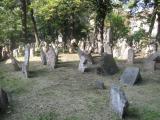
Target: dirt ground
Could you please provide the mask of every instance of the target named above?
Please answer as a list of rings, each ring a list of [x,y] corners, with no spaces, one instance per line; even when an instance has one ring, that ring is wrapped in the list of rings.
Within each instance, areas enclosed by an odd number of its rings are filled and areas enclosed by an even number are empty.
[[[8,110],[6,114],[0,116],[0,120],[119,120],[110,108],[109,103],[110,97],[109,99],[110,86],[113,84],[117,84],[121,86],[124,90],[129,101],[129,111],[126,120],[160,120],[160,70],[158,70],[153,73],[148,72],[143,69],[142,59],[136,60],[135,66],[140,67],[143,80],[138,84],[132,87],[124,86],[119,82],[119,78],[123,71],[126,66],[128,66],[125,61],[117,61],[120,71],[116,74],[112,76],[103,76],[97,75],[94,70],[90,72],[82,74],[77,70],[78,66],[78,54],[60,54],[58,67],[54,71],[50,72],[47,67],[42,65],[39,57],[35,57],[30,59],[30,78],[24,78],[21,72],[14,72],[11,64],[9,60],[5,62],[0,63],[0,87],[3,87],[9,94],[10,105]],[[106,88],[105,90],[99,90],[95,88],[95,80],[100,80],[104,81]],[[23,60],[23,58],[19,58],[19,60]]]

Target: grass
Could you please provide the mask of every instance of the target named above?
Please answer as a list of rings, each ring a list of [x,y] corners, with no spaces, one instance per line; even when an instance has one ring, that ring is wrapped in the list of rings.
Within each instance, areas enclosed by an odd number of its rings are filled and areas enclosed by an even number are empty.
[[[60,63],[58,64],[58,68],[51,72],[48,70],[47,66],[41,65],[40,58],[36,57],[31,59],[30,65],[30,69],[31,77],[28,79],[24,78],[21,72],[14,72],[11,68],[10,62],[0,63],[1,70],[0,71],[0,87],[2,87],[13,96],[11,109],[10,113],[4,115],[3,120],[118,120],[118,118],[110,109],[109,105],[110,97],[109,99],[110,86],[113,84],[117,84],[123,87],[130,104],[128,114],[125,120],[159,120],[160,116],[160,102],[159,104],[160,96],[160,80],[159,82],[160,75],[160,71],[156,71],[155,73],[151,73],[144,71],[141,63],[135,64],[135,65],[141,68],[141,74],[143,79],[141,83],[136,85],[132,87],[128,87],[124,86],[120,83],[118,79],[127,65],[126,65],[124,61],[118,61],[118,66],[120,67],[120,71],[116,74],[112,76],[100,76],[92,72],[82,74],[77,70],[78,62],[78,55],[72,54],[60,54]],[[106,88],[105,90],[97,90],[95,87],[95,80],[100,80],[104,81]],[[18,59],[23,60],[23,57]]]

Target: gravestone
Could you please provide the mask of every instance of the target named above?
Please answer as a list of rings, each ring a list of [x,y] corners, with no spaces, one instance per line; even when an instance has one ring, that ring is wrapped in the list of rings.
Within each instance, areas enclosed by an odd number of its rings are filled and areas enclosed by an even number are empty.
[[[134,62],[134,50],[131,48],[129,48],[128,51],[128,57],[127,61],[129,64],[133,64]]]
[[[30,57],[34,57],[35,52],[35,48],[33,47],[31,47],[30,50]]]
[[[104,43],[104,52],[108,54],[112,54],[112,49],[109,43]]]
[[[6,92],[2,89],[0,89],[0,112],[5,112],[8,106],[9,102],[8,101],[8,97]]]
[[[106,88],[103,81],[99,80],[98,79],[95,83],[97,89],[105,89]]]
[[[14,49],[13,52],[13,57],[18,57],[19,53],[18,54],[18,49]]]
[[[78,70],[83,73],[86,72],[88,67],[87,66],[87,62],[88,62],[86,58],[84,58],[86,57],[82,55],[81,57],[80,55],[80,60]]]
[[[30,44],[26,45],[25,50],[24,63],[22,65],[22,73],[26,76],[24,77],[28,78],[29,66],[30,52],[30,45],[28,45]]]
[[[160,61],[159,59],[160,57],[160,53],[159,52],[155,52],[157,53],[154,53],[149,56],[148,57],[144,62],[144,69],[152,72],[156,70],[156,62]]]
[[[74,53],[76,49],[76,39],[72,39],[71,42],[69,50],[69,53]]]
[[[20,56],[24,55],[24,51],[23,46],[19,46],[18,49],[19,56]]]
[[[51,45],[46,53],[47,60],[47,64],[49,68],[50,71],[54,70],[56,67],[56,62],[57,60],[55,51],[53,47]]]
[[[17,60],[12,56],[10,56],[11,62],[13,65],[15,71],[20,71],[21,70],[21,66],[18,60]]]
[[[141,78],[140,69],[137,67],[127,67],[124,71],[120,78],[120,81],[124,84],[131,86],[132,86],[136,83],[141,80]]]
[[[113,54],[109,54],[103,53],[103,54],[100,61],[99,66],[97,69],[97,74],[107,75],[106,74],[112,75],[118,72],[118,67],[112,55]]]
[[[44,53],[43,49],[41,49],[41,61],[43,65],[47,65],[47,60],[45,52]]]
[[[79,41],[78,46],[83,52],[85,49],[85,45],[84,41]]]
[[[94,61],[92,56],[91,53],[88,53],[84,51],[80,50],[80,48],[78,48],[78,54],[79,58],[82,56],[84,56],[87,61],[87,63],[92,64],[94,64]]]
[[[118,113],[118,115],[120,118],[121,119],[125,118],[125,116],[127,112],[128,106],[129,106],[128,101],[123,90],[123,89],[118,86],[114,85],[111,86],[110,94],[110,98],[111,106],[113,110],[117,115]]]

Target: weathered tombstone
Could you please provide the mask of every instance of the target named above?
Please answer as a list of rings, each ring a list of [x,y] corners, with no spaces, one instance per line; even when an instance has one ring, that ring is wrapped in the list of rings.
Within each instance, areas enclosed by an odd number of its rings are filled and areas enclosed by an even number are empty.
[[[112,54],[112,49],[110,45],[108,44],[110,43],[104,43],[104,52],[108,54]]]
[[[19,46],[18,48],[18,52],[20,56],[24,55],[24,53],[23,46]]]
[[[0,112],[5,112],[8,106],[9,102],[8,101],[8,97],[6,92],[2,89],[0,89]]]
[[[14,49],[13,52],[13,57],[18,57],[19,53],[18,54],[18,49]]]
[[[156,62],[159,61],[160,61],[158,58],[160,58],[160,53],[158,52],[155,53],[150,55],[144,62],[144,68],[147,70],[152,72],[155,71],[156,67]]]
[[[85,45],[84,41],[79,41],[78,46],[83,52],[85,49]]]
[[[49,68],[51,71],[55,69],[56,67],[56,60],[57,60],[55,51],[53,47],[51,45],[46,53],[47,60],[47,64]]]
[[[112,75],[118,72],[118,67],[112,55],[110,54],[103,53],[103,54],[100,61],[99,67],[97,69],[97,74],[102,74],[103,75],[108,74]]]
[[[120,78],[120,81],[124,84],[131,86],[132,86],[143,78],[141,78],[140,69],[137,67],[127,67],[124,71]]]
[[[128,106],[129,106],[128,101],[123,90],[123,89],[116,85],[112,85],[111,87],[110,94],[111,99],[110,97],[111,106],[113,110],[116,114],[119,114],[117,115],[121,118],[119,119],[123,119],[125,116],[127,112]]]
[[[20,71],[21,69],[21,67],[19,66],[21,66],[18,60],[17,60],[12,56],[10,56],[11,61],[13,65],[15,71]]]
[[[103,81],[99,80],[98,79],[95,83],[97,89],[105,89],[106,88]]]
[[[97,48],[98,46],[98,52],[100,55],[103,51],[103,45],[99,40],[97,44],[98,44]]]
[[[128,51],[128,57],[127,61],[129,64],[133,64],[134,62],[134,50],[131,48],[129,48]]]
[[[116,46],[113,50],[113,57],[115,58],[119,58],[120,56],[120,49],[117,47]]]
[[[79,65],[78,70],[83,73],[86,72],[86,71],[88,67],[87,66],[87,62],[88,62],[86,58],[84,57],[86,56],[80,56],[80,61]]]
[[[58,47],[54,44],[52,42],[52,46],[55,52],[56,58],[56,65],[58,62]]]
[[[25,50],[24,63],[22,65],[22,72],[26,77],[27,79],[28,77],[29,65],[30,51],[30,45],[28,45],[30,44],[26,45]]]
[[[91,54],[81,50],[78,48],[78,52],[79,58],[82,56],[84,56],[87,61],[87,63],[93,64],[94,62],[93,58]]]
[[[76,39],[72,39],[71,42],[69,50],[69,53],[74,53],[76,48]]]
[[[41,61],[43,65],[47,65],[47,60],[45,52],[44,53],[43,49],[41,49]]]
[[[32,46],[30,48],[30,57],[34,57],[35,53],[35,45],[33,43]]]

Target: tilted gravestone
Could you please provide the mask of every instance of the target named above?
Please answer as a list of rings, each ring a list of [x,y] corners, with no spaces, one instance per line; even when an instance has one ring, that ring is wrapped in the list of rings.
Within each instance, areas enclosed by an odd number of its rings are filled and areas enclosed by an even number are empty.
[[[137,67],[127,67],[124,71],[120,78],[120,81],[124,84],[132,86],[143,78],[141,78],[140,69]]]
[[[21,66],[18,60],[17,60],[12,56],[10,56],[11,61],[13,65],[15,71],[20,71],[21,70]]]
[[[78,53],[80,60],[80,61],[79,65],[78,70],[83,73],[84,72],[88,71],[89,67],[88,66],[89,64],[93,64],[94,62],[93,63],[93,59],[91,55],[91,54],[85,52],[80,50],[80,48],[78,48]]]
[[[56,59],[57,56],[53,47],[51,45],[46,53],[47,60],[47,64],[49,68],[51,71],[55,69],[56,68],[56,64],[57,58]]]
[[[29,65],[30,53],[30,45],[28,45],[30,44],[26,45],[25,50],[24,63],[22,65],[22,73],[26,76],[24,77],[28,78],[29,69]]]
[[[6,92],[2,89],[0,89],[0,112],[5,112],[8,106],[9,102],[8,101],[8,97]]]
[[[88,63],[93,64],[94,64],[94,62],[93,58],[91,54],[84,51],[80,50],[80,48],[78,48],[78,54],[79,58],[82,56],[84,56]]]
[[[79,65],[78,70],[83,73],[87,71],[88,65],[87,67],[87,62],[88,62],[86,58],[84,57],[86,56],[80,56],[80,61]]]
[[[41,56],[41,61],[43,65],[47,65],[47,61],[46,54],[42,48],[41,50],[41,54],[40,52]]]
[[[118,113],[118,116],[122,119],[124,118],[127,112],[128,106],[129,106],[128,101],[123,90],[123,89],[116,85],[112,85],[111,87],[110,94],[110,100],[111,106],[113,110],[117,115]]]
[[[156,62],[160,61],[159,59],[160,57],[160,53],[158,52],[151,54],[144,62],[144,66],[145,70],[151,71],[152,72],[156,70]]]
[[[134,50],[131,48],[129,48],[128,51],[128,59],[127,60],[129,64],[133,64],[134,62]]]
[[[99,80],[98,79],[95,83],[97,89],[105,89],[106,88],[103,81]]]
[[[118,67],[112,55],[113,54],[109,54],[103,53],[103,54],[100,61],[99,66],[97,69],[97,74],[101,74],[104,75],[108,74],[112,75],[118,72]]]

